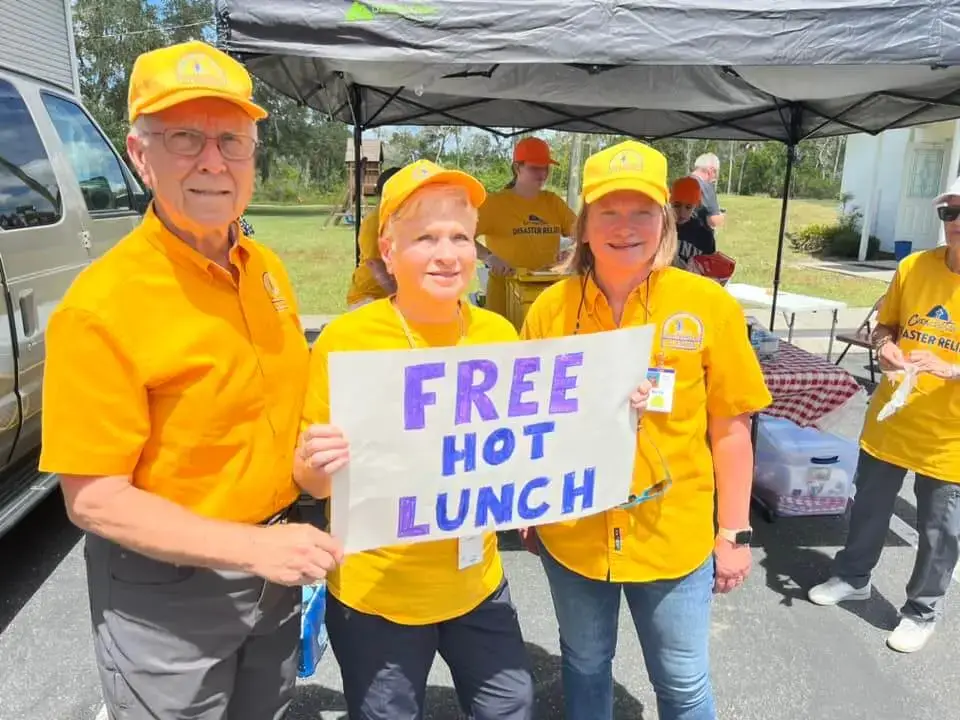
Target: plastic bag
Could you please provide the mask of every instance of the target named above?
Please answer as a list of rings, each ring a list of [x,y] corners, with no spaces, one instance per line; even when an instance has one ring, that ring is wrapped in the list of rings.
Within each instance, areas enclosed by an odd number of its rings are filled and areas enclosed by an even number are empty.
[[[882,407],[877,416],[877,421],[883,421],[892,415],[906,404],[906,400],[916,385],[917,373],[916,367],[908,365],[904,371],[899,371],[898,374],[902,374],[902,377],[890,400]],[[887,380],[893,382],[892,378]]]
[[[303,586],[302,591],[301,625],[300,642],[300,656],[298,670],[298,677],[307,678],[313,675],[328,645],[328,637],[324,622],[326,598],[325,584],[321,583],[315,586]]]

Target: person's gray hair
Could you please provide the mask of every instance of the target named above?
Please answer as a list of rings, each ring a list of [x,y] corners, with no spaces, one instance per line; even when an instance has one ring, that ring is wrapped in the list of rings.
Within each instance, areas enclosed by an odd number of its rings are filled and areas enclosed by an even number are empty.
[[[150,132],[149,126],[148,128],[146,117],[140,114],[129,128],[129,135],[141,138],[146,138]]]
[[[720,164],[719,157],[713,153],[704,153],[697,157],[694,165],[694,169],[701,170],[709,170],[714,169],[719,170]]]

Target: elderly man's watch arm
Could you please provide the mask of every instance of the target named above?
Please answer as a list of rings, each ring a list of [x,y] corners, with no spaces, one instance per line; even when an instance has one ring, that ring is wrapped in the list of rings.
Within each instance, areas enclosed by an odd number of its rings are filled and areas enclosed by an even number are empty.
[[[206,518],[162,497],[134,487],[129,476],[104,476],[100,477],[61,475],[61,484],[68,514],[72,522],[82,529],[100,536],[148,557],[170,563],[226,570],[253,571],[251,559],[257,556],[256,550],[263,527]]]
[[[753,468],[753,451],[751,443],[749,413],[731,417],[709,417],[708,430],[712,451],[716,481],[718,521],[719,527],[733,530],[748,528],[750,524],[750,508]]]

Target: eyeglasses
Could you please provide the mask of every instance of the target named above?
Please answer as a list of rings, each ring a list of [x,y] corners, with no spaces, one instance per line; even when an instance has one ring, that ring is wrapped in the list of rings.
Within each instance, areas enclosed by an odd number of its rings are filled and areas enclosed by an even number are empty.
[[[956,206],[939,206],[937,209],[937,214],[941,221],[946,222],[952,222],[960,218],[960,207]]]
[[[250,159],[256,150],[258,143],[255,138],[245,135],[232,133],[225,133],[215,136],[209,136],[199,130],[176,128],[169,128],[162,131],[155,131],[148,134],[162,137],[164,146],[170,153],[186,157],[196,157],[202,152],[208,140],[215,140],[220,151],[225,159],[238,161]]]

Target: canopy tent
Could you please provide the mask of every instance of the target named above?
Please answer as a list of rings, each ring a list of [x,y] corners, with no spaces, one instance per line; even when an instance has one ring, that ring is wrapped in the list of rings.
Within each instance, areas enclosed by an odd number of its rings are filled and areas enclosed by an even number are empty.
[[[622,134],[648,140],[671,137],[782,141],[787,147],[787,165],[773,288],[772,329],[780,280],[788,193],[797,143],[806,138],[866,132],[960,118],[960,2],[939,0],[611,0],[350,0],[307,3],[297,0],[217,0],[218,45],[243,61],[252,73],[281,92],[353,126],[358,140],[363,130],[386,125],[470,125],[503,135],[541,129]]]

